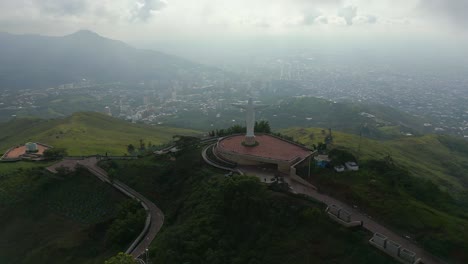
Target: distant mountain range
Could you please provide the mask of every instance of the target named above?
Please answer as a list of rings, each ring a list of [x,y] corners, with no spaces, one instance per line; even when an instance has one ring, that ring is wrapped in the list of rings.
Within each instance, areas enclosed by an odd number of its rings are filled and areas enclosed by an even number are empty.
[[[202,66],[184,59],[154,51],[136,49],[120,41],[108,39],[90,31],[82,30],[70,35],[59,37],[32,35],[15,35],[7,33],[0,33],[0,89],[13,88],[44,88],[66,83],[77,82],[84,79],[104,82],[109,81],[117,81],[130,82],[146,80],[171,80],[183,73],[195,70],[199,71]]]

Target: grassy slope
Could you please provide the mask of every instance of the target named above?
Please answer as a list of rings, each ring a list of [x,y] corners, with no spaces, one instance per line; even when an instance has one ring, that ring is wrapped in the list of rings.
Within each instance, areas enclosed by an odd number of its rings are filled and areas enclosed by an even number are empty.
[[[173,162],[163,157],[129,161],[114,161],[101,164],[107,169],[116,171],[115,176],[147,196],[160,206],[165,213],[165,223],[151,248],[150,256],[158,263],[319,263],[394,263],[391,259],[370,246],[367,241],[369,235],[361,231],[352,231],[341,227],[326,217],[323,205],[299,198],[268,190],[255,178],[248,177],[228,178],[206,167],[200,159],[199,149],[184,153]]]
[[[127,152],[126,147],[130,143],[138,146],[139,139],[143,139],[146,143],[150,142],[155,145],[166,143],[176,134],[195,134],[195,131],[163,127],[155,127],[137,124],[133,124],[98,113],[87,112],[85,113],[76,113],[69,117],[62,119],[47,120],[35,119],[18,119],[1,125],[0,134],[0,150],[5,151],[10,147],[19,144],[23,144],[28,141],[35,141],[51,145],[55,147],[62,147],[67,149],[70,155],[76,155],[103,154],[107,152],[111,155],[122,155]]]
[[[0,175],[14,173],[18,171],[19,169],[26,170],[24,169],[43,168],[53,164],[56,161],[50,161],[52,162],[46,161],[48,162],[0,162]]]
[[[8,217],[0,217],[0,238],[0,263],[84,263],[88,264],[101,263],[105,259],[122,249],[106,243],[106,232],[117,212],[117,203],[126,200],[124,196],[109,186],[102,183],[96,177],[84,172],[61,179],[54,177],[37,168],[32,170],[28,169],[20,169],[14,172],[6,173],[0,173],[0,215]]]
[[[468,218],[466,178],[467,169],[462,167],[468,162],[466,142],[455,138],[429,135],[421,137],[411,137],[381,142],[363,138],[361,144],[360,162],[361,170],[356,173],[342,173],[338,174],[326,169],[315,169],[310,179],[323,191],[342,200],[358,205],[365,211],[374,217],[398,230],[403,234],[409,234],[431,252],[444,258],[453,263],[466,263],[468,246],[468,234],[466,230],[468,226]],[[324,140],[320,129],[288,129],[283,132],[306,144],[311,145]],[[334,132],[334,147],[343,147],[357,154],[359,140],[358,136]],[[404,167],[409,170],[411,175],[419,176],[415,178],[401,171],[385,168],[383,163],[372,169],[371,159],[380,159],[389,154],[392,156],[396,166]],[[436,188],[442,183],[458,201],[451,200],[446,193],[441,192]],[[427,180],[431,180],[437,184],[432,186]]]
[[[458,152],[443,142],[444,137],[433,135],[427,135],[419,137],[408,137],[385,141],[379,141],[363,137],[362,139],[355,135],[333,131],[334,146],[343,147],[352,152],[362,160],[377,159],[390,155],[397,164],[411,171],[413,175],[424,178],[430,179],[447,190],[459,192],[468,189],[468,176],[461,173],[456,168],[462,169],[468,172],[468,154]],[[292,128],[279,131],[292,137],[300,142],[310,146],[324,141],[324,136],[319,128]],[[464,140],[453,139],[459,144],[463,144]],[[359,142],[361,147],[359,152]]]

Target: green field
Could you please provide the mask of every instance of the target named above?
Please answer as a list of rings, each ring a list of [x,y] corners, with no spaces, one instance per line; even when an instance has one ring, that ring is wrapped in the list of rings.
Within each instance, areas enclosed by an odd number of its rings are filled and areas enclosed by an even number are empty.
[[[454,191],[456,195],[460,195],[468,190],[468,152],[468,142],[461,139],[446,136],[434,135],[414,136],[406,137],[390,140],[380,141],[341,132],[333,131],[333,146],[343,148],[353,153],[359,160],[380,159],[390,155],[395,162],[400,166],[407,169],[414,175],[422,178],[429,179],[445,190]],[[310,147],[314,144],[324,141],[324,135],[321,128],[292,128],[279,131],[286,135],[291,136],[296,140]]]
[[[109,185],[103,183],[94,176],[85,171],[81,171],[65,176],[51,175],[44,170],[36,166],[36,168],[21,168],[14,171],[0,172],[0,226],[0,236],[2,241],[0,245],[0,263],[20,263],[24,264],[51,263],[101,264],[103,260],[123,250],[136,235],[132,232],[130,240],[127,236],[124,244],[119,244],[108,238],[108,232],[112,229],[114,221],[119,215],[119,205],[128,199]]]
[[[56,147],[66,148],[69,155],[82,155],[105,154],[106,152],[110,155],[124,155],[127,151],[127,144],[139,145],[139,140],[143,139],[145,143],[151,143],[154,145],[164,144],[171,140],[173,136],[178,134],[191,135],[198,133],[196,131],[165,127],[158,127],[139,124],[134,124],[98,113],[90,112],[85,113],[76,113],[71,116],[61,119],[54,119],[48,120],[27,118],[14,120],[7,123],[1,124],[0,137],[0,151],[4,152],[12,146],[25,143],[29,141],[44,143]]]

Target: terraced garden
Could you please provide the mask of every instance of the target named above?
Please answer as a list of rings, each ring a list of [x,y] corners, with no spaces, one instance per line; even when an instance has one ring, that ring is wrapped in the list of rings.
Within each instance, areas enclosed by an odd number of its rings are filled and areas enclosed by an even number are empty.
[[[107,234],[113,224],[113,220],[118,216],[118,205],[127,200],[127,198],[85,171],[80,171],[66,176],[58,177],[50,174],[39,166],[34,168],[3,169],[0,173],[0,215],[9,217],[0,217],[0,236],[3,240],[0,244],[0,263],[69,263],[102,264],[105,259],[124,249],[121,245],[117,245],[108,241]]]

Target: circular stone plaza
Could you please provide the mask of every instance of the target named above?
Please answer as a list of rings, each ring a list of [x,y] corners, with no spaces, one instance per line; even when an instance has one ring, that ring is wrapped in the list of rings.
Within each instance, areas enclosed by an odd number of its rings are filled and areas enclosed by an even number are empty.
[[[299,167],[308,166],[314,153],[314,151],[302,145],[268,134],[254,134],[255,114],[255,109],[262,107],[253,104],[250,98],[247,105],[235,105],[246,110],[246,119],[247,133],[232,135],[221,138],[214,144],[204,150],[204,157],[206,161],[212,165],[228,170],[240,172],[247,168],[257,168],[275,170],[277,175],[281,175],[310,185],[297,175],[296,172]]]
[[[27,142],[26,144],[13,147],[9,149],[4,153],[0,159],[0,161],[9,161],[30,160],[35,161],[42,160],[44,151],[53,147],[40,143]]]

